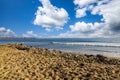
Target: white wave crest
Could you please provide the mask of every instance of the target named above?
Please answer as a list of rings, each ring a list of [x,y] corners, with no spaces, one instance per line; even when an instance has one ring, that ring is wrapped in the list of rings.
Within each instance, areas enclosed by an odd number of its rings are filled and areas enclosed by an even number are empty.
[[[108,47],[120,47],[120,43],[111,43],[99,42],[53,42],[53,44],[59,44],[72,45],[76,45],[89,46],[95,46]]]

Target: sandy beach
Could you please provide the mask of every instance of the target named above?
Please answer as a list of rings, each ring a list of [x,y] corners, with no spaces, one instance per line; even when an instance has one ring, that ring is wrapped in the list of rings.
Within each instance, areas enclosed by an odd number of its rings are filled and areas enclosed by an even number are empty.
[[[86,55],[74,54],[69,52],[65,52],[53,50],[43,49],[45,48],[40,48],[29,46],[27,46],[23,44],[6,44],[4,45],[0,45],[0,80],[120,80],[120,58],[111,58],[105,57],[101,55]]]

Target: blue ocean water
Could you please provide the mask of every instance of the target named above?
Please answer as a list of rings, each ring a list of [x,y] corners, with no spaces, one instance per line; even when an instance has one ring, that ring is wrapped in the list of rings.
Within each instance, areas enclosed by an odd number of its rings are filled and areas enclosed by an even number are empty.
[[[67,52],[71,52],[83,54],[92,54],[94,55],[99,54],[110,57],[120,57],[120,38],[43,38],[39,39],[33,38],[0,38],[0,44],[13,43],[23,43],[29,46],[33,46],[38,47],[52,49],[59,50]]]

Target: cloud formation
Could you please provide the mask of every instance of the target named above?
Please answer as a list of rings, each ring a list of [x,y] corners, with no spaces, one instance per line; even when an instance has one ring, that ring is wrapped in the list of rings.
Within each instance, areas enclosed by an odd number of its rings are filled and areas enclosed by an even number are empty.
[[[90,4],[97,2],[98,0],[74,0],[73,2],[74,2],[75,5],[77,5],[77,8],[76,8],[76,18],[80,18],[86,16],[86,11],[91,8],[92,6],[89,6]],[[89,7],[88,7],[89,6]]]
[[[92,14],[98,14],[103,16],[103,19],[102,19],[104,22],[105,23],[105,27],[107,27],[112,31],[116,31],[114,32],[119,31],[120,31],[120,15],[119,17],[120,13],[120,0],[104,0],[107,2],[98,2],[98,6],[97,6],[92,9]]]
[[[84,37],[111,37],[113,35],[117,36],[118,37],[119,37],[120,27],[120,15],[119,17],[120,11],[120,0],[74,0],[74,4],[78,6],[76,10],[76,18],[80,18],[86,16],[87,16],[86,11],[90,11],[92,15],[101,15],[104,17],[101,20],[101,22],[88,23],[84,22],[85,21],[79,22],[79,21],[74,24],[75,25],[70,25],[70,29],[69,34],[71,35],[71,37],[77,36],[79,37],[83,36]],[[68,32],[66,33],[64,33],[65,35],[69,33]],[[63,35],[63,33],[61,34]]]
[[[76,12],[76,18],[78,18],[86,16],[86,10],[88,9],[84,8],[81,8],[83,9],[77,9]]]
[[[69,16],[67,12],[64,8],[57,8],[57,7],[52,5],[49,0],[39,0],[42,4],[42,8],[41,6],[39,7],[38,8],[37,12],[35,13],[36,17],[34,21],[34,24],[40,26],[44,27],[45,29],[46,27],[46,31],[47,30],[51,28],[53,28],[62,29],[62,28],[65,24],[65,22],[66,24],[69,18],[68,16]]]
[[[76,6],[77,4],[79,8],[81,8],[85,7],[90,4],[92,3],[96,3],[95,2],[100,0],[74,0],[74,3]]]
[[[79,22],[76,22],[75,25],[70,25],[70,28],[72,32],[86,32],[90,30],[94,30],[94,27],[92,23]]]
[[[16,36],[15,32],[12,31],[12,30],[4,28],[5,27],[0,27],[0,37],[16,37],[17,35]]]
[[[22,35],[22,37],[26,37],[31,38],[29,37],[34,38],[38,38],[42,37],[36,34],[32,31],[27,31],[26,33]]]

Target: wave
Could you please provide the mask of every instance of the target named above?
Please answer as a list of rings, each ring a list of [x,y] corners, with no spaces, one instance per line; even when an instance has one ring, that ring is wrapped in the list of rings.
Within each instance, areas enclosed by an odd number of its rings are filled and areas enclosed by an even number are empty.
[[[71,45],[75,45],[88,46],[93,46],[106,47],[120,47],[120,43],[112,43],[98,42],[51,42],[54,44],[58,44]]]

